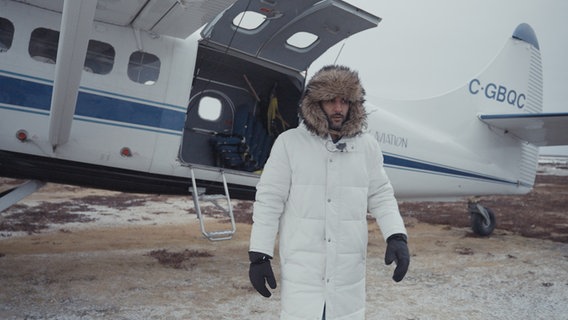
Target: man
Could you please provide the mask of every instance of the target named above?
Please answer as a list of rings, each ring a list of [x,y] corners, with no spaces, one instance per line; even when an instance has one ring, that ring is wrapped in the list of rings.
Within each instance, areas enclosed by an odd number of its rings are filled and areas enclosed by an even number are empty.
[[[368,236],[367,211],[375,217],[387,242],[385,264],[397,263],[393,278],[397,283],[405,276],[409,263],[406,232],[390,182],[384,170],[382,155],[378,142],[370,135],[362,132],[366,127],[366,113],[363,106],[365,93],[357,73],[344,66],[326,66],[316,73],[308,83],[300,107],[302,122],[299,127],[282,133],[275,142],[257,188],[249,255],[251,262],[249,273],[251,283],[265,298],[271,295],[265,283],[275,290],[276,284],[270,263],[274,250],[276,234],[279,233],[279,249],[281,265],[281,319],[365,319],[365,272]]]

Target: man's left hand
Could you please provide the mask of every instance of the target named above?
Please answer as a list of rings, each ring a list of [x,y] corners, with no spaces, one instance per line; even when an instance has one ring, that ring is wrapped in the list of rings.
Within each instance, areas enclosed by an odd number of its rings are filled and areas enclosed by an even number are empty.
[[[385,264],[388,265],[392,264],[392,262],[396,262],[396,267],[392,278],[394,281],[399,282],[403,279],[406,274],[407,273],[410,261],[410,257],[408,248],[407,243],[407,239],[406,235],[398,233],[390,236],[387,240],[387,247],[385,255]]]

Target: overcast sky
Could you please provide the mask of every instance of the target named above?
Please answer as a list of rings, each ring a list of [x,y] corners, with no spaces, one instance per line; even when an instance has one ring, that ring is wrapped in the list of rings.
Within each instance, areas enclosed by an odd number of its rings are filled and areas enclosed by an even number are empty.
[[[568,1],[564,0],[467,0],[347,0],[353,4],[382,18],[378,28],[349,37],[337,63],[350,65],[359,71],[369,96],[374,95],[386,98],[424,98],[442,94],[463,85],[480,72],[499,52],[518,25],[524,22],[532,26],[540,43],[544,77],[544,112],[568,112],[566,100],[568,93]],[[329,51],[312,65],[311,73],[323,64],[332,63],[339,51],[339,45]],[[542,148],[541,154],[560,153],[568,155],[568,147]],[[361,66],[358,62],[363,60],[354,57],[366,55],[376,57],[372,65]]]

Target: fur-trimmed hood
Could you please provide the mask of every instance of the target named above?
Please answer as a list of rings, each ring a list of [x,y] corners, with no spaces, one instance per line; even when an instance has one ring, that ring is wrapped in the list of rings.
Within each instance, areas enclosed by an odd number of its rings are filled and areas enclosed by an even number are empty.
[[[367,115],[363,105],[365,93],[357,73],[344,66],[330,65],[324,67],[313,75],[308,83],[300,104],[300,116],[303,120],[308,130],[320,137],[325,138],[330,134],[337,134],[342,137],[353,137],[362,133],[367,126]],[[329,128],[328,120],[326,115],[321,106],[321,101],[330,100],[338,97],[344,98],[350,101],[350,108],[345,122],[339,132]]]

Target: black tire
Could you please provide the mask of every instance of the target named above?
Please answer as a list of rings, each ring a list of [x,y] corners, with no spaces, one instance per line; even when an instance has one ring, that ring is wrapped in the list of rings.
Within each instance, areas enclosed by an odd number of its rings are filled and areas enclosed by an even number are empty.
[[[492,210],[488,208],[486,208],[489,218],[488,222],[480,213],[476,212],[471,213],[471,226],[474,233],[481,236],[489,236],[494,230],[496,225],[496,221],[495,216]]]

